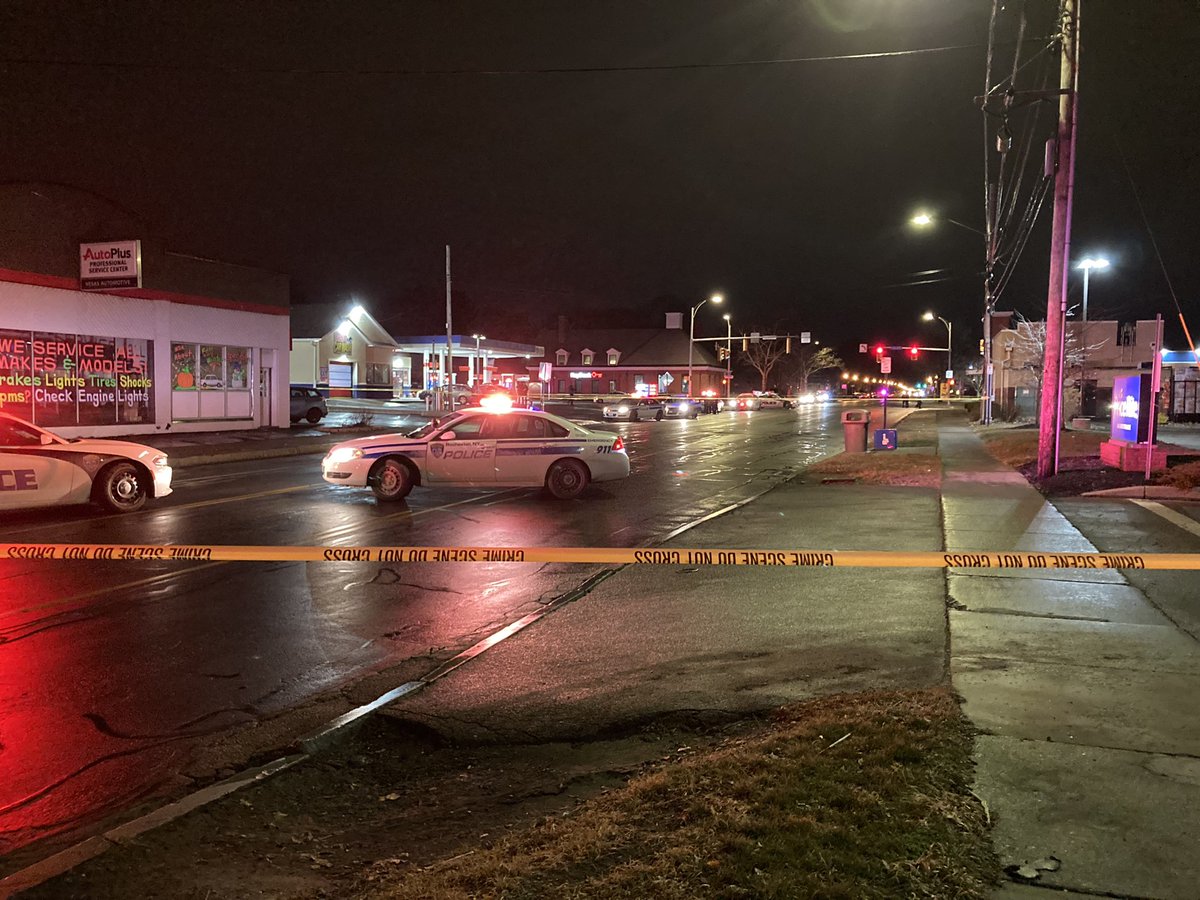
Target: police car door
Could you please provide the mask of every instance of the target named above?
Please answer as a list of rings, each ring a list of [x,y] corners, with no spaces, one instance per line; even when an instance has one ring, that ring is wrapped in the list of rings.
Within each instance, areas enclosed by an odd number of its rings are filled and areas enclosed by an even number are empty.
[[[539,484],[544,481],[548,462],[554,458],[555,445],[550,439],[558,436],[555,431],[562,431],[560,427],[537,416],[518,412],[513,412],[502,416],[496,416],[484,425],[484,436],[496,438],[496,478],[499,483],[520,484]],[[563,431],[561,437],[565,437],[567,433]]]
[[[0,419],[0,509],[14,509],[50,505],[79,499],[86,500],[88,495],[84,491],[81,497],[72,498],[72,491],[80,492],[84,488],[87,477],[81,468],[69,461],[73,454],[61,443],[42,444],[44,433],[8,419]]]
[[[487,415],[470,415],[453,421],[450,426],[432,439],[429,443],[426,465],[430,483],[494,484],[495,480],[495,440],[489,440],[480,434]]]

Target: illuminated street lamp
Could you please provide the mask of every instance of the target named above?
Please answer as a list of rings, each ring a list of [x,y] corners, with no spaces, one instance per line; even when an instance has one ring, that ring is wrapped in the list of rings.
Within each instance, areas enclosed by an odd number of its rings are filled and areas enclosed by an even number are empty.
[[[936,217],[923,211],[911,216],[909,223],[919,228],[924,228],[929,227],[944,221],[979,235],[985,236],[983,231],[974,227],[948,217]]]
[[[936,218],[927,212],[921,211],[909,218],[910,224],[921,228],[931,226],[937,222],[944,221],[984,238],[987,245],[987,258],[984,275],[983,356],[983,380],[981,422],[986,425],[990,425],[992,421],[993,381],[993,369],[991,343],[992,339],[992,321],[994,301],[992,279],[995,261],[996,243],[993,236],[979,229],[948,217]]]
[[[690,398],[693,394],[693,368],[694,326],[695,318],[698,311],[704,304],[711,301],[715,304],[722,304],[724,297],[720,294],[713,294],[712,296],[703,300],[691,308],[690,315],[690,332],[688,362],[687,396]]]
[[[1077,268],[1082,269],[1084,274],[1082,318],[1083,323],[1087,321],[1088,311],[1088,291],[1090,271],[1094,269],[1104,269],[1108,268],[1110,264],[1108,260],[1104,258],[1089,258],[1082,259],[1077,265]]]
[[[930,311],[926,311],[922,318],[925,321],[932,321],[936,319],[940,321],[946,326],[948,331],[947,346],[947,373],[953,370],[952,358],[952,323]]]

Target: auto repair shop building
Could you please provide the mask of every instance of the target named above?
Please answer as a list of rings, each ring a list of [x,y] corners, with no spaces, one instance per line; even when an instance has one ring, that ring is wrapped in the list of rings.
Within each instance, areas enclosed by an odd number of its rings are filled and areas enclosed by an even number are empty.
[[[0,409],[67,436],[149,434],[170,428],[174,431],[206,431],[288,426],[288,388],[290,287],[285,275],[168,252],[139,219],[113,202],[84,190],[48,183],[0,184]]]

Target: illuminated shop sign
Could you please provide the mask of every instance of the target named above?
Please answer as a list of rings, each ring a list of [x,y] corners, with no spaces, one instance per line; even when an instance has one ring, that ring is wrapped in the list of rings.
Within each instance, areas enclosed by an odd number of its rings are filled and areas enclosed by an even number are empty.
[[[573,371],[568,374],[571,379],[599,379],[603,377],[603,373],[596,371]]]
[[[1151,376],[1146,374],[1114,378],[1112,398],[1110,435],[1112,439],[1135,443],[1150,441],[1150,410]]]
[[[0,409],[47,427],[85,425],[136,424],[154,422],[154,396],[152,378],[153,340],[47,332],[0,330]]]
[[[101,291],[122,288],[141,288],[142,282],[141,249],[139,240],[80,244],[80,283],[83,290]]]

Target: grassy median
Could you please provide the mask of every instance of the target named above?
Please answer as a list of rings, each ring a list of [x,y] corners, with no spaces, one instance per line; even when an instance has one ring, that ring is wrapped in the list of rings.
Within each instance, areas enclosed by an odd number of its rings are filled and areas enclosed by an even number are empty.
[[[932,690],[833,696],[781,710],[773,722],[758,726],[707,751],[637,776],[622,788],[583,803],[572,812],[454,858],[418,869],[375,869],[363,898],[657,898],[732,897],[799,898],[985,897],[1000,872],[988,838],[985,811],[970,792],[972,732],[948,689]]]

